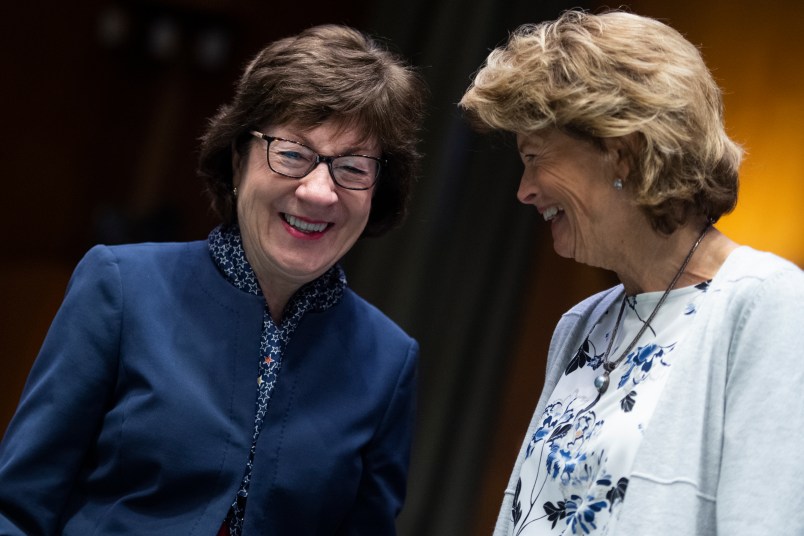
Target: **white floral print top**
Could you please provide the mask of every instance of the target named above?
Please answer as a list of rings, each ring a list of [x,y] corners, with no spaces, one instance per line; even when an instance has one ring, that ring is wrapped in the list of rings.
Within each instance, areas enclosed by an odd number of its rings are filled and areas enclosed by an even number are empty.
[[[626,496],[630,472],[644,432],[657,405],[668,374],[672,371],[674,349],[681,340],[709,283],[705,283],[672,291],[643,335],[627,356],[611,374],[609,388],[600,396],[594,385],[595,378],[603,372],[604,356],[621,303],[618,299],[598,320],[574,355],[556,386],[542,416],[542,423],[531,438],[521,470],[512,506],[513,536],[609,534],[615,526],[619,507]],[[651,292],[628,297],[622,322],[611,350],[609,361],[615,361],[637,334],[664,292]]]

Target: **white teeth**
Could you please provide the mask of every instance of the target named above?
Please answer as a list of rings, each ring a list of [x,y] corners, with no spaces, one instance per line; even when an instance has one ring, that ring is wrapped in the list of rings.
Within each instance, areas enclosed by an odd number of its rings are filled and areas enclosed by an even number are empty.
[[[545,221],[549,221],[556,217],[556,216],[560,211],[563,212],[562,208],[557,206],[553,206],[545,210],[542,214]]]
[[[306,233],[321,232],[326,229],[327,225],[326,223],[311,223],[305,222],[289,214],[285,214],[284,218],[286,222],[296,229]]]

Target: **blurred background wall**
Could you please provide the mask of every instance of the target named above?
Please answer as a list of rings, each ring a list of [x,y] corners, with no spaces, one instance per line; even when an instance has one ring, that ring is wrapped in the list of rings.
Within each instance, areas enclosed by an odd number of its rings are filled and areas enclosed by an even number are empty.
[[[553,253],[548,230],[533,210],[517,204],[514,195],[521,169],[510,137],[471,133],[454,107],[486,54],[520,23],[551,19],[568,7],[600,8],[597,2],[458,0],[264,2],[259,0],[155,0],[150,2],[85,0],[78,6],[52,2],[18,2],[6,8],[0,43],[3,71],[2,95],[3,229],[0,253],[0,432],[6,428],[31,365],[77,260],[94,243],[204,239],[214,224],[194,171],[197,141],[207,118],[227,99],[244,62],[266,43],[320,22],[346,23],[386,39],[417,66],[431,85],[432,97],[422,148],[426,158],[407,225],[385,237],[360,243],[344,260],[351,285],[415,336],[422,345],[418,426],[407,505],[399,522],[401,536],[489,535],[508,474],[540,389],[547,343],[558,316],[579,299],[614,283],[613,275],[559,258]],[[747,149],[738,208],[719,225],[738,242],[779,253],[804,267],[804,214],[797,208],[804,193],[804,137],[803,4],[793,0],[768,0],[760,6],[745,0],[677,1],[635,0],[628,4],[634,11],[666,20],[699,46],[725,93],[727,129]]]

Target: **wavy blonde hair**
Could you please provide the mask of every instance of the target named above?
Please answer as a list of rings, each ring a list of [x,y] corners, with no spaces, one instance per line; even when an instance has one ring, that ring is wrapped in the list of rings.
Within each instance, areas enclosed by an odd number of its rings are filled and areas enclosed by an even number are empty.
[[[735,207],[742,149],[728,137],[724,129],[721,93],[697,48],[675,30],[654,19],[622,11],[594,14],[571,9],[554,21],[521,26],[511,34],[506,45],[492,51],[459,104],[476,127],[525,134],[553,127],[603,145],[603,139],[636,135],[631,153],[632,171],[626,183],[656,229],[669,234],[695,215],[715,220]]]

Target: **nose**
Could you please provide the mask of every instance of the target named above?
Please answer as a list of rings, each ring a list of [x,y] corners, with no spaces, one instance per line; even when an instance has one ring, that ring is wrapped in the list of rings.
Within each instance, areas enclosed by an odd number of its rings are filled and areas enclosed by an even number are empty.
[[[528,178],[527,173],[523,172],[517,192],[517,199],[524,204],[533,204],[537,196],[537,190],[534,181]]]
[[[320,162],[309,174],[299,180],[299,184],[296,190],[296,195],[311,203],[323,205],[329,205],[337,202],[338,198],[334,181],[330,175],[328,165],[324,162]]]

